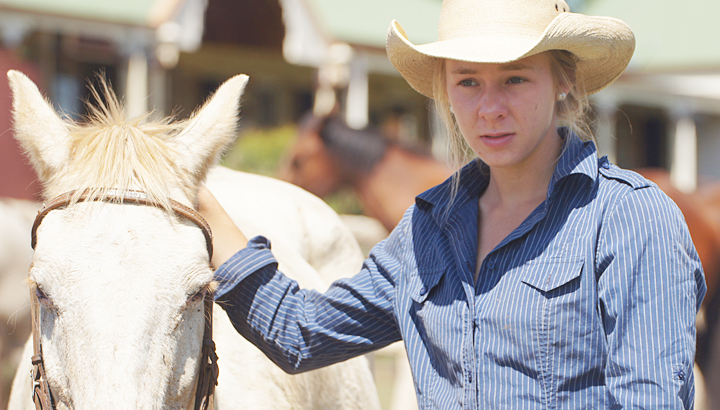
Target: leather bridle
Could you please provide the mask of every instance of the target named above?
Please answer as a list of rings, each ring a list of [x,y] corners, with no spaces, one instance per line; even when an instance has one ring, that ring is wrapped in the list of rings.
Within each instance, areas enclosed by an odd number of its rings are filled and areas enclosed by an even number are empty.
[[[214,342],[212,338],[213,306],[213,297],[211,293],[207,292],[204,299],[204,312],[205,322],[202,351],[199,366],[199,373],[196,389],[194,410],[212,410],[214,390],[216,385],[219,371]],[[144,192],[131,190],[120,191],[116,190],[108,190],[98,195],[91,195],[86,191],[78,195],[73,191],[58,196],[45,204],[36,217],[32,229],[31,245],[34,250],[37,239],[36,232],[44,217],[53,210],[64,208],[76,202],[95,201],[163,207]],[[31,291],[31,307],[33,346],[32,367],[31,371],[33,400],[35,404],[36,410],[54,410],[55,406],[45,372],[41,341],[40,304],[36,292]],[[201,229],[205,237],[208,254],[210,261],[213,252],[212,235],[209,225],[197,211],[174,200],[170,199],[169,204],[174,213],[191,221]]]

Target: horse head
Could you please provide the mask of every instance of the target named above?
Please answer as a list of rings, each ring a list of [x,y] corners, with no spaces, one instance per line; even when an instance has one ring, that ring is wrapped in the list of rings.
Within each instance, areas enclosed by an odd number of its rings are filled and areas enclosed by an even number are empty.
[[[386,138],[378,131],[370,128],[360,130],[352,129],[337,115],[320,117],[309,114],[301,120],[296,140],[279,172],[280,178],[299,186],[320,197],[334,193],[343,186],[352,186],[372,172],[373,168],[384,156],[389,144]]]
[[[340,163],[329,151],[320,135],[323,119],[315,116],[306,116],[300,123],[297,136],[286,158],[279,169],[278,174],[281,179],[301,187],[318,196],[323,197],[336,191],[344,184],[341,171],[342,167]]]
[[[453,171],[444,163],[434,158],[429,152],[394,141],[375,128],[353,129],[335,114],[325,117],[308,116],[301,124],[297,138],[280,173],[281,178],[322,197],[335,192],[342,187],[352,188],[363,208],[364,214],[379,220],[388,231],[393,229],[413,202],[416,195],[442,182],[450,176]]]
[[[71,191],[68,204],[47,214],[37,228],[37,243],[28,282],[40,305],[36,318],[47,380],[57,409],[192,409],[204,332],[203,298],[213,288],[205,237],[197,225],[173,211],[174,202],[192,207],[199,182],[235,137],[240,98],[248,78],[240,75],[225,82],[202,108],[186,121],[152,120],[150,116],[127,120],[120,102],[106,84],[94,94],[99,103],[91,109],[85,125],[61,117],[43,97],[35,84],[24,75],[12,70],[8,75],[12,89],[15,136],[23,146],[43,186],[46,200]],[[143,191],[153,206],[103,201],[112,192],[121,192]]]

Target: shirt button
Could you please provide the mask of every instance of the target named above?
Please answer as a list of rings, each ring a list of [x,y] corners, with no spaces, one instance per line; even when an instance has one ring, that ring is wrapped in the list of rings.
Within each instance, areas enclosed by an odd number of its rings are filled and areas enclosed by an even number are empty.
[[[685,379],[685,375],[684,371],[679,371],[677,375],[679,380],[683,380]]]
[[[427,293],[427,289],[424,285],[420,290],[420,295],[422,296],[426,294]]]
[[[605,169],[609,169],[610,167],[610,163],[608,161],[604,161],[601,166]]]
[[[490,270],[494,269],[495,265],[496,264],[492,261],[488,261],[487,266],[488,269]]]

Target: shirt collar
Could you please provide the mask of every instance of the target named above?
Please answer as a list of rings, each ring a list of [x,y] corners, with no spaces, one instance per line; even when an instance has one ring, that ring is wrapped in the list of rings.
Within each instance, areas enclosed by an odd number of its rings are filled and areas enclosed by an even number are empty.
[[[598,169],[597,151],[594,142],[590,141],[583,141],[574,133],[565,128],[559,129],[560,134],[565,140],[565,144],[548,187],[547,197],[551,198],[555,188],[558,182],[569,176],[574,175],[586,176],[593,182],[597,179]]]
[[[439,225],[444,225],[447,216],[453,214],[471,200],[477,200],[487,186],[489,179],[489,171],[484,163],[476,158],[464,166],[457,174],[459,181],[457,192],[453,200],[451,195],[453,183],[452,177],[441,184],[424,192],[416,197],[416,205],[422,210],[429,210]],[[584,142],[574,133],[564,128],[558,129],[565,142],[563,149],[548,187],[548,198],[552,198],[555,188],[560,181],[572,175],[586,177],[593,182],[597,179],[598,169],[598,163],[595,144],[591,141]]]

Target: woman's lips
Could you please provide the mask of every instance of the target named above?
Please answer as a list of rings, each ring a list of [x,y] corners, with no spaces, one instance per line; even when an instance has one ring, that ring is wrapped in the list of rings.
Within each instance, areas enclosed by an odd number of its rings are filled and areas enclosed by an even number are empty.
[[[513,133],[493,133],[489,134],[485,134],[480,137],[483,142],[488,145],[495,146],[503,145],[504,144],[509,143],[510,139],[516,134]]]
[[[480,136],[483,138],[491,138],[495,139],[500,138],[511,135],[513,133],[493,133],[491,134],[487,134]]]

